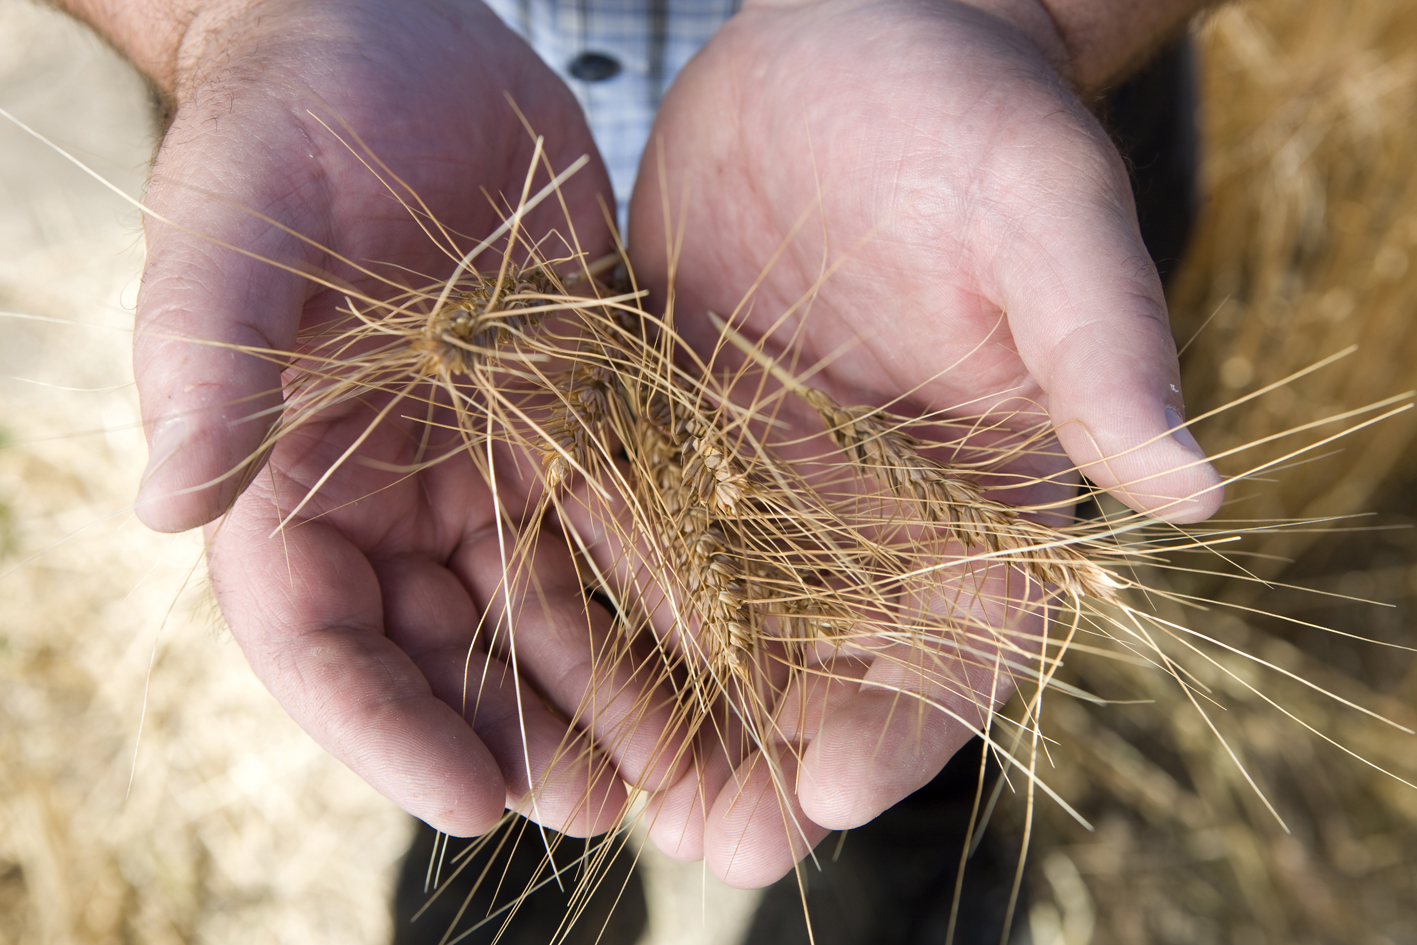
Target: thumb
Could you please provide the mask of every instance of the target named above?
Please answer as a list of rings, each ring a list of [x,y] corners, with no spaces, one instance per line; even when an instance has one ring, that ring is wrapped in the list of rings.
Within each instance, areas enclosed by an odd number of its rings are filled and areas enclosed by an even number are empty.
[[[1024,363],[1045,390],[1047,408],[1064,450],[1085,476],[1134,509],[1176,523],[1198,522],[1214,514],[1223,499],[1223,482],[1184,423],[1179,366],[1160,280],[1139,235],[1128,193],[1122,205],[1054,216],[1046,242],[1018,241],[1000,279],[1010,326]]]
[[[226,510],[254,471],[266,434],[279,414],[281,369],[277,353],[292,350],[301,313],[312,287],[308,280],[264,260],[298,266],[316,263],[310,248],[241,206],[282,218],[289,217],[265,195],[292,192],[289,167],[279,188],[270,161],[225,142],[166,147],[156,165],[147,203],[154,212],[145,225],[148,253],[137,308],[133,363],[149,445],[149,462],[137,495],[136,512],[146,525],[160,531],[179,531],[205,523]],[[185,140],[176,123],[167,140]]]

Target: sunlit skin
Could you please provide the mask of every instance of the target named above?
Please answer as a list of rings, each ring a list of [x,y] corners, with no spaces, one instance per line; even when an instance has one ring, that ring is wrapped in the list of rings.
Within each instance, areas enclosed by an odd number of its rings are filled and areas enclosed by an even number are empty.
[[[1207,517],[1221,500],[1215,475],[1174,428],[1182,403],[1160,284],[1138,236],[1124,171],[1107,138],[1059,75],[1067,43],[1049,49],[1034,3],[999,5],[1000,14],[1031,10],[1024,25],[962,4],[828,2],[791,5],[749,4],[689,66],[666,99],[656,130],[669,176],[661,188],[652,152],[633,199],[630,241],[639,276],[664,297],[663,192],[688,235],[676,278],[682,329],[701,344],[709,337],[703,310],[731,312],[800,215],[823,202],[761,287],[743,331],[752,335],[814,285],[824,261],[851,252],[812,307],[806,361],[837,354],[821,383],[844,403],[884,403],[908,392],[907,408],[933,409],[1003,394],[1045,408],[1074,464],[1132,505],[1180,522]],[[437,274],[450,264],[353,154],[307,113],[340,119],[458,233],[483,234],[500,219],[479,192],[519,194],[533,145],[503,94],[521,106],[556,168],[593,156],[564,192],[583,249],[592,258],[611,247],[596,200],[610,186],[573,98],[527,47],[478,4],[275,3],[213,7],[159,55],[129,36],[121,4],[83,4],[178,105],[156,165],[147,203],[186,230],[150,221],[134,363],[153,455],[137,504],[145,523],[173,531],[208,523],[234,500],[235,480],[207,486],[246,460],[263,436],[262,422],[243,421],[277,398],[278,370],[221,344],[290,350],[300,328],[328,320],[338,298],[261,259],[358,278],[321,249]],[[216,533],[210,567],[226,619],[259,676],[309,734],[391,799],[436,827],[462,836],[487,830],[508,803],[576,833],[606,828],[621,786],[604,772],[589,786],[577,771],[552,779],[529,807],[527,761],[539,780],[566,731],[553,712],[494,668],[474,727],[462,715],[465,671],[483,678],[482,657],[466,658],[480,620],[497,606],[501,555],[495,502],[471,459],[448,462],[410,479],[350,463],[301,514],[319,520],[272,536],[276,525],[375,416],[369,407],[348,406],[283,441]],[[925,782],[970,735],[967,725],[940,721],[862,766],[852,735],[901,724],[884,690],[842,686],[820,730],[810,731],[796,798],[808,843],[828,828],[857,826]],[[601,746],[627,778],[668,789],[665,810],[702,791],[709,823],[664,816],[670,853],[700,856],[732,883],[757,886],[779,877],[804,850],[787,846],[777,802],[745,818],[726,764],[693,773],[654,749],[673,734],[662,712]],[[545,606],[518,628],[517,669],[564,714],[574,711],[594,678],[580,587],[554,528],[537,545]],[[409,422],[393,417],[365,446],[390,463],[410,458]],[[538,481],[504,461],[496,495],[505,509],[524,509]],[[531,232],[565,224],[551,206],[527,222]],[[305,244],[263,221],[253,210],[311,238]],[[610,615],[592,607],[591,631],[605,633]]]

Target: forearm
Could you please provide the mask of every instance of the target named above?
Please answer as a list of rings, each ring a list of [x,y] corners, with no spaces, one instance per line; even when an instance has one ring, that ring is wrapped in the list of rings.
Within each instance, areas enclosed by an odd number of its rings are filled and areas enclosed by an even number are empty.
[[[1072,62],[1073,81],[1082,92],[1096,92],[1124,77],[1185,27],[1192,16],[1215,0],[1041,0],[1056,24]]]
[[[223,8],[237,5],[226,0],[50,0],[56,5],[90,26],[101,35],[152,81],[161,95],[170,99],[176,96],[179,77],[182,72],[180,61],[185,40],[201,22],[213,18]]]
[[[963,0],[1015,24],[1037,44],[1082,95],[1094,94],[1121,79],[1186,26],[1191,16],[1216,0]]]

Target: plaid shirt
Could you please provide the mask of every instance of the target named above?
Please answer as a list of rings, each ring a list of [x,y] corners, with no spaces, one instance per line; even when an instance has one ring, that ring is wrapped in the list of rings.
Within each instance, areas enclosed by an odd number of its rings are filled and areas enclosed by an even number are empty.
[[[641,155],[662,96],[685,63],[738,8],[742,0],[486,0],[507,25],[527,40],[544,60],[567,83],[582,105],[595,141],[608,168],[616,196],[622,228]]]

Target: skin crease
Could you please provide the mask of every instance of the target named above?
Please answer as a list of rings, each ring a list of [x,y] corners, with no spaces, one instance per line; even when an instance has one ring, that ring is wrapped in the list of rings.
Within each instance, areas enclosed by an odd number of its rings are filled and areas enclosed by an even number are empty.
[[[824,261],[850,254],[812,309],[806,361],[845,350],[820,381],[844,403],[885,402],[913,390],[903,413],[991,397],[1013,408],[1028,401],[1048,411],[1073,462],[1132,505],[1184,522],[1211,515],[1221,498],[1213,471],[1169,429],[1181,395],[1160,285],[1138,236],[1123,166],[1097,124],[1063,81],[1069,23],[1026,0],[995,5],[1008,19],[962,4],[825,0],[808,4],[748,4],[683,71],[655,125],[670,178],[659,182],[653,143],[633,199],[630,233],[637,273],[663,297],[662,182],[690,235],[676,281],[683,331],[707,344],[703,309],[730,312],[803,212],[824,201],[762,286],[744,331],[752,335],[814,284]],[[352,154],[307,113],[340,118],[456,231],[479,235],[498,222],[478,192],[518,194],[532,146],[503,93],[523,107],[557,168],[592,155],[565,192],[583,246],[593,258],[610,247],[595,200],[610,188],[574,99],[528,47],[477,3],[308,0],[184,7],[76,0],[75,7],[154,77],[177,111],[155,165],[148,205],[186,230],[150,220],[134,362],[152,451],[137,510],[150,527],[175,531],[209,522],[235,498],[235,480],[216,481],[251,455],[264,430],[247,418],[278,401],[274,366],[205,341],[289,350],[299,329],[329,318],[338,300],[304,279],[219,245],[362,281],[336,258],[269,225],[254,210],[350,259],[378,259],[432,274],[448,269],[421,231]],[[451,461],[404,482],[367,467],[349,466],[323,488],[302,517],[317,520],[271,538],[272,528],[373,418],[370,405],[345,405],[283,442],[212,534],[210,569],[227,622],[258,675],[310,735],[404,809],[455,835],[485,831],[509,804],[574,833],[604,830],[622,789],[608,768],[552,761],[566,725],[527,688],[507,682],[505,646],[469,666],[478,678],[497,679],[472,720],[462,708],[463,662],[483,615],[502,612],[494,505],[470,460]],[[739,886],[761,885],[780,877],[828,828],[857,826],[925,782],[972,733],[961,723],[900,713],[885,687],[909,684],[884,661],[856,669],[870,684],[838,683],[825,712],[791,736],[804,750],[801,772],[783,769],[790,836],[765,763],[745,746],[707,745],[697,767],[670,764],[653,746],[678,738],[665,716],[614,703],[580,745],[599,744],[619,773],[665,788],[652,802],[655,840],[673,856],[706,858],[714,873]],[[565,714],[588,692],[620,692],[628,669],[592,670],[588,635],[606,632],[608,614],[581,606],[565,546],[549,531],[538,544],[535,572],[552,593],[516,621],[518,671]],[[397,419],[382,425],[363,450],[390,463],[410,461],[410,437]],[[502,456],[499,492],[507,509],[521,508],[537,486]],[[527,800],[527,761],[535,778],[554,772],[533,809]],[[561,222],[550,208],[528,224],[534,233]],[[869,756],[853,749],[865,732],[882,748]]]

